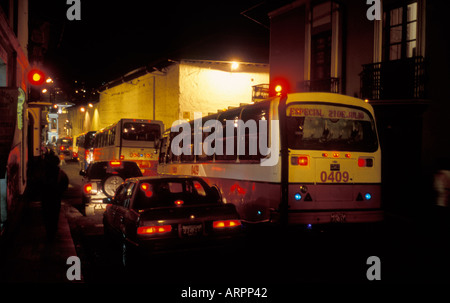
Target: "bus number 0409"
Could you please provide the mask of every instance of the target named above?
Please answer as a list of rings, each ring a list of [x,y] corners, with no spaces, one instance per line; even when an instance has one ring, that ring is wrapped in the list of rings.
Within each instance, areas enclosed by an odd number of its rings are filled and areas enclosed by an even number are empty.
[[[349,173],[346,171],[342,172],[338,171],[332,171],[328,173],[326,171],[322,171],[320,175],[321,182],[325,183],[326,182],[339,183],[344,182],[342,183],[347,183],[349,180]]]

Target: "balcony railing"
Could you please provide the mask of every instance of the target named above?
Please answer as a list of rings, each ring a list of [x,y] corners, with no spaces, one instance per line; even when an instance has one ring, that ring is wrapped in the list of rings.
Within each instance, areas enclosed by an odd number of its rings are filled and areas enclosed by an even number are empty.
[[[415,57],[411,58],[363,65],[363,70],[360,75],[361,85],[361,95],[363,99],[376,100],[391,100],[414,99],[422,99],[426,98],[426,87],[425,83],[426,75],[424,57]]]
[[[303,81],[302,83],[304,92],[325,92],[338,93],[340,92],[339,83],[339,78],[332,77],[330,78],[321,79],[315,80],[311,80]]]

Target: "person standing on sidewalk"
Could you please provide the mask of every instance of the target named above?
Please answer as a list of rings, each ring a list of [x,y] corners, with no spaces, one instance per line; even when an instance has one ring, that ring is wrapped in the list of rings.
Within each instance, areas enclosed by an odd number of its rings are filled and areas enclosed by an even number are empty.
[[[61,200],[63,192],[68,188],[68,176],[60,169],[59,164],[60,161],[57,155],[51,150],[44,155],[44,177],[42,181],[42,186],[41,190],[42,192],[41,197],[43,216],[45,226],[48,240],[53,240],[57,232],[58,222],[61,205]]]

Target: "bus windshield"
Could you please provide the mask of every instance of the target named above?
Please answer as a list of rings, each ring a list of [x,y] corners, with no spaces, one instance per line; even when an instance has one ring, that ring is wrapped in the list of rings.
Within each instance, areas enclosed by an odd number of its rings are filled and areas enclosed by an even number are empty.
[[[287,107],[287,123],[288,145],[290,149],[321,150],[352,151],[373,152],[377,150],[378,146],[375,125],[372,117],[369,112],[358,108],[330,105],[308,104],[295,104]]]
[[[155,124],[142,123],[134,122],[124,122],[123,127],[122,137],[124,140],[137,141],[146,141],[153,142],[159,138],[160,138],[161,130],[159,125]]]

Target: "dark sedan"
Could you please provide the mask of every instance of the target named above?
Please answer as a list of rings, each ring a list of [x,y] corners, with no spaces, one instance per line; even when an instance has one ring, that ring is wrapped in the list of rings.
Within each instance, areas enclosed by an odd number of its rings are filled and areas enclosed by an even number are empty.
[[[242,225],[234,205],[223,203],[220,193],[216,187],[210,187],[202,178],[194,177],[172,176],[174,177],[152,177],[130,178],[120,185],[113,198],[105,201],[109,203],[104,214],[104,223],[105,235],[109,238],[120,240],[122,248],[122,260],[125,265],[132,263],[137,254],[183,248],[197,248],[212,244],[221,244],[225,241],[239,238],[242,232]]]

